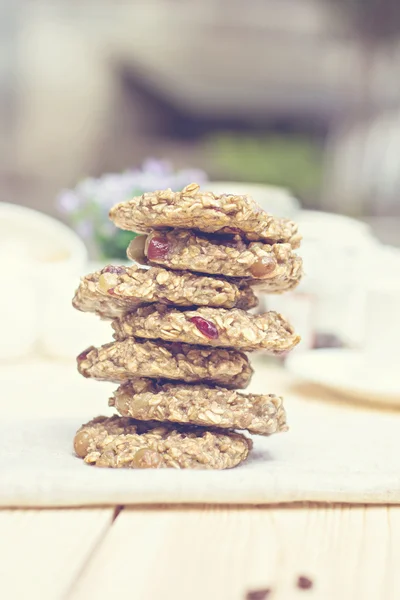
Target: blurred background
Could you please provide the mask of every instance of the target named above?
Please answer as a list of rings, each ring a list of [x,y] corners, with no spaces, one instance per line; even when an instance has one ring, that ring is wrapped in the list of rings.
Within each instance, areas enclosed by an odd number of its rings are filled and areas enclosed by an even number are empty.
[[[0,180],[3,199],[56,214],[55,197],[61,188],[73,186],[82,178],[135,167],[148,157],[169,158],[177,168],[193,166],[205,169],[210,179],[267,183],[290,187],[306,207],[354,215],[371,223],[381,239],[399,245],[400,135],[400,6],[393,0],[263,0],[148,0],[140,2],[81,1],[29,2],[22,0],[3,0],[0,10],[1,44],[0,78],[1,162]]]
[[[392,295],[399,293],[394,282],[399,279],[400,204],[400,4],[394,0],[152,0],[127,2],[58,0],[53,2],[3,0],[0,6],[0,179],[1,201],[46,213],[72,226],[89,251],[91,260],[122,259],[126,238],[116,238],[105,217],[109,206],[136,193],[169,185],[178,189],[192,180],[215,182],[230,191],[247,188],[265,208],[296,218],[302,226],[307,277],[294,296],[267,300],[266,306],[284,310],[303,331],[304,349],[333,345],[357,347],[365,340],[365,296],[378,274]],[[82,262],[74,264],[82,273],[85,249],[74,247]],[[10,207],[2,231],[13,231]],[[60,247],[46,262],[57,261],[67,252]],[[8,257],[18,255],[16,245],[4,249]],[[21,234],[29,248],[33,257],[34,242]]]

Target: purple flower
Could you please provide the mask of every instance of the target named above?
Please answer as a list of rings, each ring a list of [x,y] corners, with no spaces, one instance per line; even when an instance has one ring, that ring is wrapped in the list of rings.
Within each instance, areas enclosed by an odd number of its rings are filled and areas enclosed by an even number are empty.
[[[88,239],[92,237],[93,233],[93,224],[91,221],[87,220],[83,220],[76,224],[75,229],[79,236],[84,239]]]
[[[75,212],[81,205],[81,201],[78,195],[74,191],[70,190],[63,190],[59,195],[57,199],[57,205],[59,209],[62,213],[67,214]]]
[[[77,233],[91,245],[98,243],[98,239],[109,240],[116,237],[120,234],[108,220],[108,212],[114,204],[126,201],[133,197],[147,192],[169,188],[175,191],[179,191],[189,184],[195,182],[200,184],[207,180],[207,176],[203,171],[195,169],[183,169],[175,172],[172,165],[169,161],[150,158],[145,161],[140,169],[133,169],[120,173],[107,173],[98,178],[86,178],[77,185],[75,189],[62,191],[57,199],[57,205],[61,213],[70,215],[70,220]]]
[[[150,173],[154,176],[162,178],[166,176],[172,176],[173,172],[172,164],[168,161],[164,160],[159,160],[151,158],[145,160],[142,166],[142,171],[146,173]]]

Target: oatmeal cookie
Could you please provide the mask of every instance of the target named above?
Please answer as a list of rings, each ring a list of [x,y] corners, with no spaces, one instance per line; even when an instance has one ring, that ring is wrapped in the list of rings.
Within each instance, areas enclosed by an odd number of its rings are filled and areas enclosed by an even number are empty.
[[[252,374],[252,369],[245,354],[235,350],[215,349],[176,343],[146,341],[129,338],[125,340],[106,344],[98,348],[90,347],[77,357],[78,370],[83,376],[100,380],[120,382],[136,377],[163,378],[193,382],[203,380],[216,383],[231,388],[243,388],[247,386]]]
[[[225,469],[235,467],[246,459],[252,446],[251,440],[240,434],[218,430],[206,430],[202,427],[186,426],[153,422],[143,422],[128,418],[114,416],[110,418],[99,417],[82,426],[74,437],[74,451],[88,464],[100,467],[119,468],[154,468]]]
[[[140,379],[127,382],[119,387],[109,402],[123,416],[143,420],[165,421],[186,424],[190,423],[200,426],[247,430],[253,434],[269,435],[281,431],[287,431],[285,411],[282,398],[274,395],[242,394],[232,390],[200,384],[164,383],[157,382],[150,380]]]
[[[140,233],[145,233],[153,229],[165,228],[186,229],[193,229],[211,233],[239,233],[250,240],[262,240],[268,243],[281,242],[289,242],[294,249],[299,246],[301,240],[296,223],[286,219],[276,218],[263,211],[249,195],[222,194],[218,195],[208,191],[201,191],[199,185],[193,183],[184,188],[181,192],[174,192],[170,189],[146,193],[129,201],[118,204],[111,209],[110,218],[119,228]]]
[[[161,339],[167,341],[218,347],[229,347],[245,351],[259,350],[263,349],[275,354],[279,354],[289,351],[298,344],[300,338],[289,324],[279,313],[272,311],[259,315],[253,315],[239,309],[233,309],[229,310],[216,308],[203,307],[195,309],[180,309],[158,304],[154,304],[138,308],[120,318],[113,321],[112,325],[115,331],[114,338],[118,340],[123,340],[130,337],[135,337],[151,339]]]
[[[142,304],[158,302],[183,306],[203,305],[228,308],[236,306],[246,309],[256,306],[258,301],[253,291],[246,285],[239,282],[230,282],[223,278],[200,276],[190,273],[174,272],[159,268],[144,269],[134,265],[127,267],[110,265],[99,271],[83,277],[73,299],[73,305],[76,309],[86,312],[95,312],[103,318],[115,318]]]
[[[222,236],[201,234],[188,230],[173,230],[171,231],[151,231],[148,236],[137,236],[131,243],[127,251],[127,257],[141,264],[157,264],[175,270],[186,270],[195,272],[239,278],[249,278],[250,283],[254,280],[265,283],[270,293],[276,292],[280,293],[295,288],[300,281],[302,274],[302,259],[294,253],[290,244],[286,243],[268,244],[261,242],[247,242],[237,235],[228,235]]]

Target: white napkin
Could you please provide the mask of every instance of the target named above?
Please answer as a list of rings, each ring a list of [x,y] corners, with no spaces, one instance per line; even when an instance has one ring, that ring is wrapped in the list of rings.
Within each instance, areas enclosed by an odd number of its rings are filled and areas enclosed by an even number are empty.
[[[109,414],[105,401],[114,386],[84,380],[76,375],[73,367],[47,364],[26,366],[21,371],[23,377],[15,379],[19,366],[0,371],[3,397],[8,399],[3,411],[9,415],[0,422],[0,506],[72,506],[112,504],[161,503],[244,503],[253,504],[304,501],[391,503],[400,503],[400,412],[387,412],[348,406],[344,403],[318,402],[316,397],[308,397],[290,386],[289,376],[269,368],[259,360],[252,391],[285,392],[290,432],[268,438],[254,437],[255,446],[251,457],[243,466],[223,472],[162,470],[148,471],[97,469],[86,465],[72,453],[72,441],[75,431],[84,422],[97,414]]]

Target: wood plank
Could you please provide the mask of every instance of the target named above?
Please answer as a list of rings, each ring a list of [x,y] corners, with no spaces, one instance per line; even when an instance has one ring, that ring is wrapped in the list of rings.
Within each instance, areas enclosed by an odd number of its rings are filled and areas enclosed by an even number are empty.
[[[245,600],[248,590],[271,589],[269,600],[289,600],[306,597],[315,600],[378,600],[398,600],[400,596],[400,579],[398,565],[400,561],[400,507],[320,506],[290,507],[228,508],[224,507],[162,508],[141,507],[123,510],[111,529],[98,547],[67,600],[107,599],[118,596],[148,600],[159,598],[165,600]],[[296,586],[299,575],[312,579],[313,587],[306,592]]]
[[[114,508],[93,509],[29,510],[0,510],[0,598],[7,600],[58,600],[64,598],[73,583],[81,572],[94,549],[111,525],[114,514]]]

